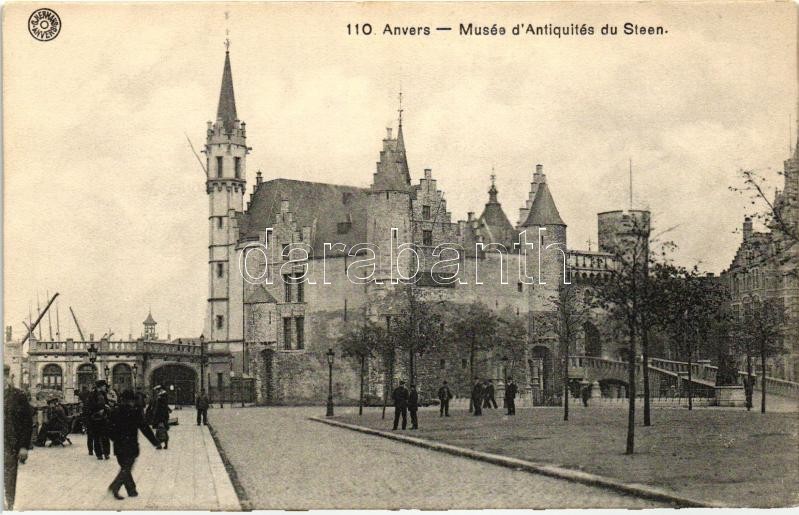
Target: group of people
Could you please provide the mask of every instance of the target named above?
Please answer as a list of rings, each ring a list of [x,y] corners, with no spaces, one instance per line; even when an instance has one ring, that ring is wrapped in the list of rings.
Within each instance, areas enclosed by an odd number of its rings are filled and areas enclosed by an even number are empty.
[[[398,386],[393,390],[392,397],[394,408],[394,415],[393,430],[406,429],[408,414],[410,415],[412,431],[418,429],[419,394],[414,383],[407,389],[405,381],[401,380]],[[492,379],[487,379],[483,381],[476,377],[471,393],[471,403],[470,408],[476,416],[482,416],[482,408],[499,408],[495,399],[495,389]],[[454,395],[445,379],[437,392],[439,407],[440,417],[449,417],[449,405]],[[518,392],[518,388],[512,378],[508,378],[505,385],[504,398],[508,416],[516,415],[515,404],[515,399]]]
[[[475,378],[475,382],[472,388],[471,395],[471,404],[470,408],[475,416],[482,416],[482,409],[497,409],[498,407],[495,398],[495,389],[492,379],[487,379],[482,382],[479,378]],[[504,396],[505,406],[507,410],[507,416],[513,416],[516,414],[515,405],[515,399],[518,392],[518,388],[512,378],[508,378],[505,385]]]

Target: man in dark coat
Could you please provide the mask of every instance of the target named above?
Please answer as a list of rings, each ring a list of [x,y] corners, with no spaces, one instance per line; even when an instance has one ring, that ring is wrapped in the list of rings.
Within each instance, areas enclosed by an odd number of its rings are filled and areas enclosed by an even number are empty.
[[[418,416],[417,416],[419,405],[419,401],[418,392],[414,384],[411,384],[410,387],[408,405],[408,410],[410,414],[412,430],[418,429]]]
[[[201,423],[202,418],[202,425],[207,425],[207,413],[210,403],[210,401],[204,389],[201,389],[199,394],[196,399],[197,421],[198,427]]]
[[[495,399],[495,388],[492,380],[488,378],[484,384],[485,391],[484,394],[484,399],[485,399],[483,407],[497,409],[498,406]]]
[[[95,387],[88,398],[89,428],[89,432],[93,438],[93,450],[95,455],[98,460],[109,459],[111,451],[108,433],[108,419],[109,411],[106,394],[107,388],[107,382],[104,380],[99,380],[95,383]]]
[[[132,475],[132,470],[139,453],[138,433],[140,430],[156,449],[161,449],[161,445],[145,421],[141,411],[135,404],[135,397],[132,391],[126,389],[119,398],[120,405],[111,415],[110,421],[112,429],[111,433],[114,441],[114,453],[120,466],[119,472],[108,488],[114,497],[119,500],[124,499],[119,493],[120,488],[124,485],[129,498],[138,496],[135,482]]]
[[[394,419],[393,428],[395,431],[398,427],[399,420],[401,415],[402,421],[402,430],[406,429],[407,423],[407,410],[409,397],[409,393],[406,387],[404,381],[400,381],[399,386],[394,389],[392,396],[394,407]]]
[[[474,416],[482,416],[482,403],[484,399],[484,389],[482,384],[479,378],[475,378],[475,383],[471,392],[472,402],[474,410]]]
[[[4,468],[5,510],[14,510],[14,505],[18,463],[25,463],[31,443],[33,420],[33,412],[26,396],[22,391],[14,387],[11,381],[10,367],[4,364],[4,375],[6,383],[4,390]]]
[[[78,395],[81,403],[81,420],[85,430],[88,452],[90,456],[94,454],[93,450],[94,448],[94,440],[93,427],[91,424],[91,416],[89,400],[91,395],[91,391],[87,389],[83,389]]]
[[[517,392],[517,387],[514,382],[513,378],[509,378],[506,385],[504,398],[507,410],[507,415],[512,416],[516,414],[515,409],[515,399]]]
[[[449,389],[447,381],[443,381],[443,385],[439,388],[438,393],[438,398],[440,402],[440,416],[445,417],[443,416],[449,417],[449,403],[453,396],[450,389]]]

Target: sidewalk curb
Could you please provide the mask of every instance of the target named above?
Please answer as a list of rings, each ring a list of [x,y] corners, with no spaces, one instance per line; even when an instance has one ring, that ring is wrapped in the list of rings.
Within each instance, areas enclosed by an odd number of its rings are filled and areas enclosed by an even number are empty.
[[[715,502],[707,502],[681,496],[662,490],[644,485],[626,483],[606,477],[553,465],[539,464],[524,460],[464,448],[420,438],[401,435],[389,432],[318,417],[309,417],[309,420],[329,425],[402,442],[440,452],[481,461],[505,467],[546,476],[613,490],[641,498],[669,503],[677,507],[698,507],[715,508],[726,506]]]
[[[252,511],[252,507],[247,493],[243,485],[239,480],[236,470],[232,463],[228,458],[221,443],[216,431],[209,421],[206,426],[208,429],[230,480],[232,484],[239,502],[242,511]]]

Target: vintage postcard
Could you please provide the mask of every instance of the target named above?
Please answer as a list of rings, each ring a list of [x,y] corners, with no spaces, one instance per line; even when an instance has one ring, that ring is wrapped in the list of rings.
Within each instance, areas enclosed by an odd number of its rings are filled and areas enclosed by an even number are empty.
[[[2,21],[3,154],[4,506],[10,510],[241,510],[388,509],[787,507],[799,505],[799,172],[797,5],[789,1],[654,2],[278,2],[5,3]]]

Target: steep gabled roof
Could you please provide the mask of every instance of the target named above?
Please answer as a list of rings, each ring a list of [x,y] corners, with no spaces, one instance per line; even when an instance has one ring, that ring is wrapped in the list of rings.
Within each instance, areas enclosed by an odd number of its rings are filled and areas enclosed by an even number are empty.
[[[348,249],[353,245],[366,242],[366,216],[368,189],[349,186],[284,179],[277,179],[261,183],[253,195],[249,208],[240,218],[240,236],[245,237],[262,236],[266,227],[273,227],[280,209],[282,199],[287,199],[299,232],[305,226],[311,227],[311,241],[307,242],[312,248],[315,256],[321,256],[324,251],[324,243],[343,243]],[[340,254],[340,251],[328,250],[327,256]]]
[[[485,239],[484,243],[497,243],[502,244],[509,248],[516,236],[516,232],[503,210],[497,198],[498,191],[493,183],[489,191],[489,202],[486,204],[483,212],[479,219],[479,223],[478,227],[485,229]]]
[[[268,292],[263,284],[256,284],[245,296],[244,303],[247,304],[266,303],[275,304],[278,303],[274,296]]]
[[[527,219],[522,225],[526,227],[533,226],[560,225],[566,225],[560,216],[548,187],[547,183],[543,182],[539,186],[529,212]]]
[[[157,323],[153,318],[150,311],[149,313],[148,311],[148,315],[146,319],[143,323],[143,325],[156,325]]]

